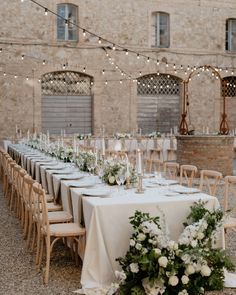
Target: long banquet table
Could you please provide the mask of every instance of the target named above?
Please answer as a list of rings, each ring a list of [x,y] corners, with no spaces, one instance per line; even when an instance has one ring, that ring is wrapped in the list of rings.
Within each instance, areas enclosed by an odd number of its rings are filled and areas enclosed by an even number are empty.
[[[147,179],[144,184],[146,187],[144,194],[136,194],[135,189],[125,190],[121,187],[114,186],[110,187],[101,182],[97,176],[92,176],[77,169],[65,163],[52,161],[52,159],[37,151],[21,145],[9,145],[9,153],[20,161],[30,174],[42,183],[43,187],[57,198],[61,198],[63,209],[73,214],[74,222],[83,223],[86,229],[86,246],[84,255],[81,255],[83,260],[81,279],[81,283],[83,288],[83,293],[87,290],[103,290],[115,280],[114,272],[120,268],[115,258],[124,256],[129,246],[129,239],[132,229],[129,223],[129,217],[133,215],[136,209],[144,212],[148,212],[152,215],[159,215],[162,221],[166,223],[171,238],[177,240],[183,228],[183,223],[190,211],[190,207],[195,201],[202,200],[207,201],[206,207],[211,210],[219,207],[219,201],[214,197],[200,192],[189,194],[183,194],[173,193],[173,189],[176,185],[168,186],[161,186],[151,182]],[[92,196],[85,196],[85,192],[92,188],[97,190],[98,194],[102,191],[99,197],[92,194]]]

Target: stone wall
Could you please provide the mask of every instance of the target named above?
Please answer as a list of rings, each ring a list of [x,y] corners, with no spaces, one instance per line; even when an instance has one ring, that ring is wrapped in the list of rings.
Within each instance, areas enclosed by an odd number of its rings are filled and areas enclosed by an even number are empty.
[[[102,47],[110,44],[104,42],[100,45],[95,37],[88,36],[84,38],[80,30],[79,35],[79,42],[56,42],[56,18],[52,15],[45,16],[43,10],[29,1],[12,0],[10,6],[8,1],[2,1],[0,16],[0,42],[9,43],[0,45],[4,49],[1,53],[0,70],[0,139],[14,135],[16,123],[25,133],[28,129],[41,129],[41,87],[38,81],[44,73],[53,71],[62,70],[62,65],[68,61],[68,70],[81,72],[86,66],[86,72],[94,78],[93,94],[93,117],[94,133],[98,133],[103,123],[108,134],[118,131],[127,132],[137,129],[137,84],[130,79],[120,85],[119,80],[123,78],[114,66],[110,64]],[[235,67],[235,56],[225,52],[224,46],[225,40],[225,19],[235,17],[236,1],[232,0],[221,1],[193,0],[186,1],[182,0],[154,0],[150,1],[142,0],[84,0],[64,0],[63,3],[72,3],[79,6],[79,25],[101,36],[131,49],[160,60],[165,60],[169,63],[193,67],[206,64],[224,67]],[[208,126],[211,132],[219,130],[220,115],[222,111],[219,81],[212,79],[210,73],[205,73],[193,78],[189,86],[190,115],[191,123],[196,130],[202,130],[203,126]],[[158,66],[153,61],[148,63],[143,59],[137,60],[136,55],[131,53],[127,56],[120,50],[113,51],[108,49],[109,53],[118,65],[133,78],[138,78],[141,70],[142,75],[159,72],[171,74],[183,79],[187,77],[184,72],[179,70],[175,75],[172,65],[167,68],[164,63]],[[170,48],[162,49],[151,47],[151,16],[153,11],[164,11],[170,13]],[[229,99],[228,104],[230,128],[236,128],[236,118],[232,108],[235,104],[234,99]],[[56,4],[62,2],[57,0],[39,2],[56,12]],[[21,60],[22,53],[26,56],[32,56]],[[106,87],[105,80],[112,80]],[[43,59],[47,61],[46,65],[41,64]],[[102,76],[102,69],[106,69],[106,73]],[[4,71],[12,75],[3,76]],[[19,78],[14,78],[15,73]],[[28,82],[25,77],[29,76]]]
[[[177,136],[177,147],[178,145],[177,154],[177,161],[180,165],[185,164],[196,165],[199,171],[203,169],[211,170],[215,170],[220,172],[224,175],[233,175],[233,170],[234,148],[233,144],[234,138],[231,136]]]

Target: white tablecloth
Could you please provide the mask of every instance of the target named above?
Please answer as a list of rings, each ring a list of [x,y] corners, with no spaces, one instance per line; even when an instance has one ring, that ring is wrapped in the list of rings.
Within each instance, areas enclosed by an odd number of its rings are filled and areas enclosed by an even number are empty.
[[[86,246],[82,269],[81,282],[84,289],[97,288],[102,288],[111,284],[115,280],[114,271],[120,268],[115,259],[121,256],[124,256],[129,247],[129,240],[132,228],[129,223],[129,217],[134,215],[135,210],[140,210],[144,212],[148,212],[152,215],[161,217],[162,221],[165,220],[170,232],[170,237],[176,241],[183,229],[183,223],[190,211],[190,206],[196,201],[200,199],[207,201],[207,208],[212,210],[219,207],[218,200],[214,197],[202,193],[188,194],[180,194],[173,196],[166,196],[169,192],[167,188],[162,186],[146,189],[145,194],[136,194],[134,189],[126,190],[115,187],[110,187],[111,191],[111,197],[84,197],[81,193],[84,188],[71,188],[73,181],[65,180],[61,180],[61,174],[53,174],[53,170],[48,170],[45,172],[47,166],[40,166],[40,170],[44,172],[47,187],[51,178],[51,190],[57,194],[60,192],[62,200],[63,209],[73,214],[75,222],[79,223],[83,220],[85,224],[87,236],[86,239]],[[36,161],[35,166],[30,165],[36,169],[40,163]],[[104,188],[104,185],[98,184],[97,189]],[[84,173],[85,178],[92,177]],[[34,160],[38,160],[31,158],[31,165]],[[22,153],[27,153],[23,148]]]

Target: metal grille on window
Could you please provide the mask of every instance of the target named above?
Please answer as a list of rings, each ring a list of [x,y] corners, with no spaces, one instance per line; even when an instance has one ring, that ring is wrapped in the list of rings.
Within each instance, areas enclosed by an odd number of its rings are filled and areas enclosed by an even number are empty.
[[[144,76],[138,79],[138,95],[150,95],[150,96],[162,94],[163,95],[179,95],[180,93],[180,82],[179,84],[180,79],[176,77],[165,74],[158,75],[156,74],[152,74],[150,75]]]
[[[64,71],[62,72],[56,72],[45,74],[42,79],[42,94],[45,95],[68,95],[72,96],[91,95],[91,79],[89,76],[76,72],[68,72]]]
[[[222,96],[229,97],[236,97],[236,77],[232,76],[231,77],[227,77],[223,79],[222,84]]]

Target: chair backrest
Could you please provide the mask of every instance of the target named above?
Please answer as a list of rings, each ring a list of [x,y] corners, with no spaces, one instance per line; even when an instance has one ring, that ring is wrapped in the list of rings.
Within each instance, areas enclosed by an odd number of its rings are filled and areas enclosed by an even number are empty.
[[[179,164],[175,162],[165,162],[164,165],[164,171],[166,175],[167,178],[175,180],[177,179],[177,177],[179,169]]]
[[[224,197],[224,212],[225,212],[230,208],[228,207],[229,201],[229,197],[233,197],[236,201],[236,176],[227,176],[223,179],[225,180]]]
[[[205,188],[207,193],[208,193],[213,196],[217,195],[216,194],[217,189],[221,179],[223,178],[222,173],[212,170],[201,170],[200,175],[200,183],[199,188],[201,191]]]
[[[19,195],[23,197],[23,184],[24,176],[27,175],[27,171],[25,169],[21,168],[19,171],[19,174],[17,186]]]
[[[181,185],[185,184],[189,187],[192,187],[193,182],[195,175],[196,177],[197,170],[198,170],[196,166],[192,165],[181,165],[180,168],[180,183]]]
[[[33,185],[33,197],[34,207],[35,211],[34,212],[36,220],[40,223],[41,229],[44,231],[42,232],[48,233],[49,231],[48,211],[46,200],[45,191],[39,184],[40,183],[35,182]]]
[[[147,173],[158,172],[164,171],[163,170],[163,162],[161,160],[157,159],[146,159],[145,168]]]
[[[32,207],[33,203],[32,196],[32,187],[35,181],[34,181],[30,175],[26,174],[23,178],[22,189],[22,197],[25,204],[32,210],[33,210]]]

